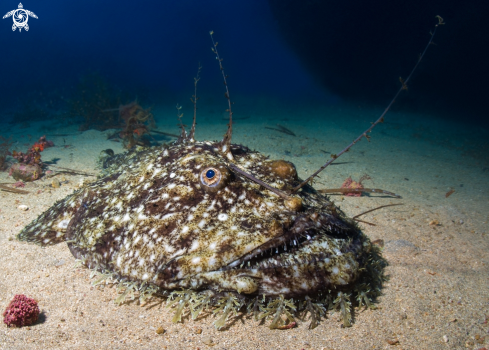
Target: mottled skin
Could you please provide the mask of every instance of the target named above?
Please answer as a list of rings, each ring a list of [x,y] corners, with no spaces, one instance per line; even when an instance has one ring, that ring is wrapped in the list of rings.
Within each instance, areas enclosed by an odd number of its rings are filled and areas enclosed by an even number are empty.
[[[282,161],[271,161],[261,154],[239,145],[231,145],[228,150],[218,142],[185,142],[181,140],[172,145],[153,148],[139,152],[132,151],[112,158],[98,180],[83,187],[55,204],[19,233],[18,239],[46,246],[66,241],[74,256],[83,260],[88,267],[111,272],[122,279],[155,285],[163,290],[181,289],[229,291],[252,296],[256,295],[296,297],[311,296],[332,289],[351,290],[367,260],[370,247],[369,241],[353,222],[349,219],[324,196],[308,185],[293,195],[291,189],[300,182],[293,164]],[[281,197],[232,169],[233,164],[246,172],[289,195],[289,200]],[[209,168],[221,175],[216,187],[207,186],[206,175]]]

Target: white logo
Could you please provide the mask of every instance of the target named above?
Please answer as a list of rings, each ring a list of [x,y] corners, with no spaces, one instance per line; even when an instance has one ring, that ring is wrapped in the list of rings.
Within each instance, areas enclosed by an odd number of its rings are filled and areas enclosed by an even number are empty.
[[[32,12],[24,9],[22,3],[20,3],[19,2],[18,9],[10,11],[10,12],[3,16],[3,20],[4,19],[11,16],[13,17],[13,23],[12,30],[14,31],[18,28],[20,33],[22,28],[24,28],[27,32],[29,29],[29,27],[27,23],[28,21],[28,17],[30,16],[37,19],[39,18]]]

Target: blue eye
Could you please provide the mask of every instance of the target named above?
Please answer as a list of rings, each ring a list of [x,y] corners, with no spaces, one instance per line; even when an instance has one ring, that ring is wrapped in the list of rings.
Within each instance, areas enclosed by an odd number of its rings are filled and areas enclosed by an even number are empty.
[[[205,175],[206,175],[207,179],[211,180],[215,175],[216,174],[214,170],[212,169],[211,169],[207,170],[207,171]]]
[[[214,167],[208,167],[202,171],[200,177],[201,183],[205,186],[210,187],[214,187],[218,186],[221,180],[221,174],[220,170]]]

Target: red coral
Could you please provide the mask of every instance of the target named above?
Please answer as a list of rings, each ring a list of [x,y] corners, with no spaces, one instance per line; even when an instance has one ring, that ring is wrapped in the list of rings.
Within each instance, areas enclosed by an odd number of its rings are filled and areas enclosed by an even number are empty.
[[[18,181],[12,184],[12,186],[16,188],[23,187],[21,188],[25,187],[25,183],[22,181]]]
[[[44,149],[44,144],[36,142],[31,148],[33,150],[37,152],[42,152]]]
[[[46,148],[53,147],[54,145],[53,141],[49,140],[47,140],[45,134],[44,136],[40,137],[40,139],[36,142],[34,146],[36,146],[36,145],[40,147],[40,151],[42,151]]]
[[[39,154],[46,148],[55,146],[53,142],[49,140],[46,140],[46,136],[42,136],[26,153],[13,151],[12,156],[17,159],[19,163],[28,165],[32,165],[36,164],[42,167],[41,155]]]
[[[359,182],[353,181],[351,177],[348,177],[344,182],[341,187],[341,188],[356,189],[362,189],[364,188],[362,184],[361,183],[361,179]],[[350,196],[359,197],[363,194],[360,192],[352,192],[350,193],[345,193],[346,196]]]
[[[33,298],[29,298],[22,294],[16,295],[14,297],[3,314],[4,318],[4,322],[7,326],[12,327],[12,326],[17,327],[28,326],[34,324],[38,319],[40,311],[37,303]]]

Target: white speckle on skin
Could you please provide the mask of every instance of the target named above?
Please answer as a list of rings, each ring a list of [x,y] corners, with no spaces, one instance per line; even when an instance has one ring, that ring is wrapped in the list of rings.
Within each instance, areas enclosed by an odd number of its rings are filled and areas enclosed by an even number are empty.
[[[58,223],[57,227],[61,229],[66,229],[70,221],[71,220],[65,219]]]
[[[222,213],[218,215],[218,219],[221,221],[226,221],[228,219],[228,215],[224,213]]]
[[[190,249],[192,251],[198,249],[198,248],[200,245],[199,241],[197,240],[195,240],[195,242],[194,240]]]
[[[338,274],[339,272],[339,270],[337,266],[334,266],[332,269],[332,273],[334,274]]]
[[[191,259],[191,262],[194,264],[198,264],[200,262],[201,258],[199,257],[195,257]]]
[[[161,220],[165,220],[175,215],[175,213],[168,213],[170,214],[165,214],[161,219]]]

